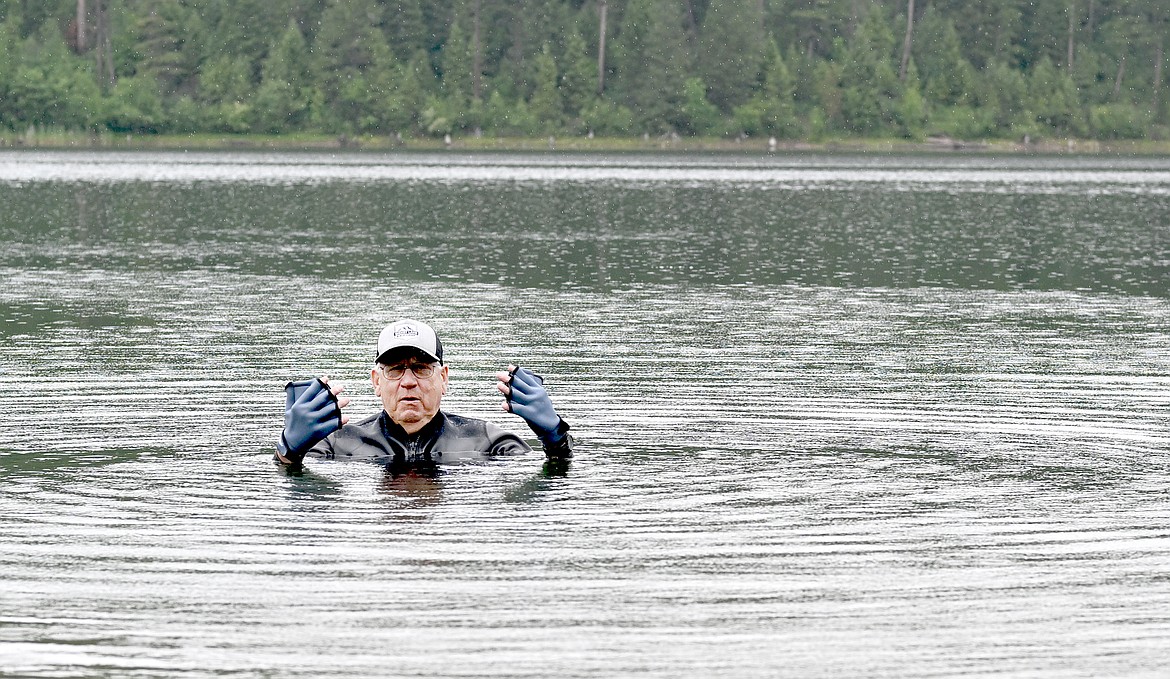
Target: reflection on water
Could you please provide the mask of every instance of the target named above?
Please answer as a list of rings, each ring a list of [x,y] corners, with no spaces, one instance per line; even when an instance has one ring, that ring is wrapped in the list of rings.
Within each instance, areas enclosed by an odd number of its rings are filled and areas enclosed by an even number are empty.
[[[608,288],[639,284],[768,284],[1096,291],[1165,296],[1170,272],[1170,162],[1070,159],[1073,170],[1032,158],[942,163],[938,158],[891,159],[889,166],[798,157],[748,161],[737,157],[631,162],[634,167],[571,157],[529,157],[487,156],[443,166],[442,156],[276,156],[168,156],[100,155],[81,163],[59,154],[0,154],[0,230],[8,242],[0,266],[45,268],[72,267],[120,271],[230,270],[277,276],[361,277],[407,283],[424,280],[531,286]],[[3,181],[43,167],[53,181]],[[316,182],[297,173],[311,169],[335,174]],[[752,181],[729,181],[721,172],[749,173]],[[168,168],[188,168],[192,177],[170,176]],[[790,174],[800,178],[799,186],[778,178]],[[622,173],[643,172],[637,180]]]
[[[395,157],[0,154],[0,546],[0,674],[19,676],[306,675],[574,676],[1156,676],[1164,673],[1170,614],[1168,300],[1164,161],[964,158],[578,158],[562,156]],[[348,384],[356,416],[378,407],[367,381],[372,339],[389,316],[427,317],[440,329],[452,364],[448,409],[523,431],[497,404],[493,373],[515,359],[538,368],[580,443],[571,469],[545,469],[540,453],[421,476],[359,464],[319,463],[294,476],[270,464],[287,379],[325,373]],[[772,171],[804,176],[798,189],[759,177]],[[38,169],[13,179],[25,158]]]

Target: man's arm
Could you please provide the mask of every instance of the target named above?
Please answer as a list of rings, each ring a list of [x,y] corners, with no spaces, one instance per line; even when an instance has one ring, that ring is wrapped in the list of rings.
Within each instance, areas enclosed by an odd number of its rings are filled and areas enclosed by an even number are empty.
[[[512,364],[508,371],[497,374],[497,389],[505,396],[504,409],[522,417],[540,440],[547,457],[552,458],[567,458],[572,456],[572,438],[568,433],[570,426],[556,412],[544,386],[542,377],[524,368]]]
[[[341,408],[348,405],[350,399],[346,397],[339,398],[339,394],[345,389],[341,386],[330,387],[326,377],[300,382],[291,382],[286,385],[285,425],[277,445],[275,460],[283,465],[300,464],[307,452],[348,421],[348,416],[342,414]]]

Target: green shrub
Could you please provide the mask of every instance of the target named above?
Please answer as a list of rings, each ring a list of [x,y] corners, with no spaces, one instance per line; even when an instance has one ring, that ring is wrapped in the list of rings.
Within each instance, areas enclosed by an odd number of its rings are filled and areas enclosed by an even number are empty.
[[[623,136],[631,133],[635,124],[633,112],[624,106],[615,103],[607,99],[597,98],[585,106],[580,114],[585,128],[595,134],[606,136]]]
[[[941,134],[960,139],[984,138],[991,135],[995,127],[994,116],[992,112],[967,106],[955,106],[933,110],[930,116],[928,129],[934,133]]]
[[[1091,107],[1089,113],[1090,127],[1093,135],[1098,138],[1105,139],[1137,139],[1144,138],[1153,118],[1152,112],[1127,104],[1107,104]]]
[[[164,120],[162,102],[155,80],[149,77],[130,77],[120,79],[110,92],[106,100],[106,105],[101,117],[103,124],[112,131],[119,132],[152,133],[158,132]]]

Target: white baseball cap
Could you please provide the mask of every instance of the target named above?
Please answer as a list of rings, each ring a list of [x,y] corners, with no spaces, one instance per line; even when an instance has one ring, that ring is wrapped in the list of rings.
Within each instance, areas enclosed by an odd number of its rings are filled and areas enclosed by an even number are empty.
[[[442,364],[443,360],[443,349],[442,344],[433,328],[425,323],[411,319],[401,319],[386,326],[380,333],[377,345],[376,362],[382,363],[389,352],[403,348],[411,348]]]

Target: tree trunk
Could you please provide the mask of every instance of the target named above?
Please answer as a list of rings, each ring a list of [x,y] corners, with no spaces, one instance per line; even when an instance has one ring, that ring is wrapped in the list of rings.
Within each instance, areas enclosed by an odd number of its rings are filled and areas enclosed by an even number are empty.
[[[1164,45],[1164,39],[1159,36],[1156,48],[1155,62],[1154,67],[1153,96],[1152,109],[1156,118],[1160,118],[1161,94],[1161,89],[1163,77]]]
[[[1125,72],[1126,56],[1123,52],[1121,56],[1119,65],[1114,84],[1112,96],[1115,102],[1119,98],[1121,86]]]
[[[907,0],[907,23],[903,46],[899,75],[899,79],[904,82],[907,76],[908,68],[912,47],[912,36],[915,0]]]
[[[1071,75],[1074,65],[1074,51],[1075,47],[1074,36],[1074,27],[1075,3],[1071,3],[1068,8],[1068,26],[1067,45],[1066,68]]]
[[[698,29],[694,8],[694,4],[693,0],[687,0],[685,3],[687,23],[687,32],[693,35],[697,35]]]
[[[607,9],[607,0],[600,0],[599,5],[599,36],[598,59],[598,83],[597,90],[598,94],[604,93],[605,87],[606,55]]]
[[[79,54],[85,51],[86,47],[87,19],[86,4],[85,0],[77,0],[76,23],[76,41],[77,51]]]
[[[95,0],[94,6],[95,12],[95,50],[99,83],[107,90],[115,84],[115,76],[113,64],[108,9],[109,0]]]
[[[475,0],[473,4],[472,61],[472,68],[471,79],[473,100],[482,100],[482,59],[481,36],[481,0]]]
[[[685,7],[686,30],[685,32],[688,45],[692,51],[697,53],[700,49],[699,44],[699,29],[694,7],[694,0],[686,0]]]

